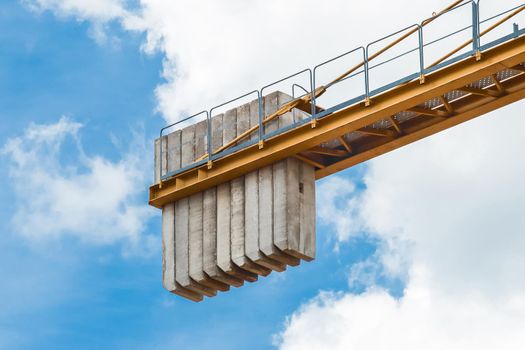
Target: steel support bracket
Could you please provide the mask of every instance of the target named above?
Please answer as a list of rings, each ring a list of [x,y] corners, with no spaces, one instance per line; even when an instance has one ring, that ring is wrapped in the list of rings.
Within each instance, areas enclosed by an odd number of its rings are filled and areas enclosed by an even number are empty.
[[[475,57],[476,61],[480,61],[482,59],[482,55],[480,51],[479,50],[475,52]]]

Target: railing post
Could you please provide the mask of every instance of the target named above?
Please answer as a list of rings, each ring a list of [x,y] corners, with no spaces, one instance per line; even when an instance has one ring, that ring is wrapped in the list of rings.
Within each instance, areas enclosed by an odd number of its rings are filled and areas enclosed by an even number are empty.
[[[476,57],[476,61],[481,59],[480,46],[480,31],[479,10],[479,6],[474,0],[472,3],[472,40],[473,50],[474,56]]]
[[[311,108],[312,128],[317,126],[316,109],[315,82],[315,69],[313,74],[311,70],[309,70],[310,78],[311,98]]]
[[[369,106],[371,104],[370,91],[369,71],[368,56],[368,51],[369,47],[368,45],[364,51],[364,65],[365,85],[365,106]]]
[[[425,77],[424,56],[424,47],[423,30],[422,26],[418,25],[418,30],[419,50],[419,56],[420,72],[420,76],[419,81],[420,79],[420,84],[423,84],[425,81]]]
[[[160,132],[159,143],[159,188],[162,188],[162,176],[163,163],[162,161],[163,157],[162,153],[163,145],[163,134],[164,128],[162,128]]]
[[[262,149],[264,146],[264,127],[263,120],[264,116],[263,109],[262,92],[258,90],[258,99],[259,119],[259,142],[258,140],[259,149]]]
[[[207,123],[207,149],[208,157],[207,168],[210,169],[212,168],[212,151],[213,153],[212,146],[212,124],[211,111],[207,111],[206,113]]]

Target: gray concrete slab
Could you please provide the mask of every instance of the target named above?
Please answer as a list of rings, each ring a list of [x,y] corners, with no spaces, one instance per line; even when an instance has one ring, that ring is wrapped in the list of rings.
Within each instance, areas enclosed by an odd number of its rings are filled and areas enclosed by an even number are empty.
[[[244,176],[230,181],[230,190],[231,226],[231,238],[230,242],[231,256],[232,261],[238,266],[242,268],[248,267],[247,270],[254,273],[258,271],[252,271],[247,264],[249,265],[245,256],[244,250],[245,234],[245,211],[244,204],[245,200],[244,195],[244,191],[245,185]],[[235,113],[236,115],[234,128],[237,136],[249,128],[249,104],[237,107]],[[224,139],[226,143],[228,140]]]
[[[299,243],[300,237],[299,214],[299,161],[293,158],[289,158],[273,164],[274,218],[274,244],[282,251],[299,259]],[[281,128],[291,125],[294,121],[292,111],[280,116],[278,126]],[[277,101],[280,106],[291,100],[291,96],[278,92],[277,95]]]
[[[162,220],[163,246],[163,287],[167,290],[173,293],[193,301],[203,301],[203,296],[199,293],[197,293],[181,286],[180,284],[176,282],[175,275],[175,237],[174,233],[175,217],[175,204],[171,203],[163,207]]]
[[[212,147],[213,151],[214,151],[220,147],[223,143],[223,120],[224,116],[225,115],[222,114],[212,117]]]
[[[203,240],[203,268],[205,273],[211,278],[215,280],[232,286],[239,287],[243,285],[244,280],[224,273],[218,266],[217,255],[217,188],[212,188],[204,191],[203,210],[203,229],[204,233]]]
[[[273,187],[274,195],[274,244],[281,250],[293,256],[297,257],[296,252],[299,252],[299,238],[300,234],[299,217],[299,162],[291,158],[284,160],[273,165],[274,179]]]
[[[174,204],[171,203],[163,207],[162,214],[162,240],[163,258],[162,262],[163,268],[163,284],[164,288],[171,291],[175,289],[175,251],[174,253],[175,245],[174,229],[175,221],[175,211]]]
[[[285,160],[286,166],[286,186],[279,182],[274,182],[274,193],[286,193],[286,196],[280,196],[274,199],[274,219],[276,224],[274,228],[275,243],[279,249],[299,259],[310,261],[315,258],[315,169],[310,165],[302,162],[294,158],[289,158]]]
[[[284,114],[280,116],[278,120],[279,120],[278,125],[279,129],[292,124],[294,123],[294,114],[292,111]],[[285,94],[281,92],[277,92],[277,102],[279,107],[292,100],[292,96]]]
[[[177,130],[167,135],[167,142],[168,147],[166,161],[168,172],[171,172],[180,169],[181,165],[181,134],[182,134],[181,130]]]
[[[261,215],[259,207],[259,171],[255,171],[245,176],[245,254],[250,260],[259,265],[278,272],[283,272],[286,268],[286,264],[277,261],[266,256],[261,249],[260,234],[260,229],[259,219]],[[262,230],[265,227],[269,228],[270,226],[269,220],[263,220]],[[266,216],[264,213],[262,217]],[[272,237],[268,235],[265,237]]]
[[[175,251],[176,267],[175,272],[176,282],[178,283],[183,287],[200,294],[211,297],[216,295],[216,290],[210,288],[199,284],[192,279],[189,274],[189,198],[183,198],[176,202],[175,207]]]
[[[182,129],[181,134],[181,167],[184,167],[194,163],[195,157],[195,131],[197,125],[193,124]]]
[[[155,140],[154,145],[154,183],[157,184],[160,182],[160,163],[159,159],[160,155],[160,138]]]
[[[248,271],[259,275],[266,276],[271,272],[271,270],[250,260],[246,253],[246,201],[245,196],[246,186],[250,186],[253,184],[245,182],[245,175],[231,181],[231,211],[232,216],[231,221],[231,254],[233,262],[241,268]],[[245,104],[237,108],[236,114],[237,118],[236,127],[238,136],[250,128],[250,104]],[[241,140],[242,143],[247,140]]]
[[[161,175],[165,175],[167,168],[166,170],[167,146],[167,136],[164,136],[162,140],[162,153],[160,150],[160,138],[155,140],[154,151],[154,183],[159,183]],[[161,166],[161,162],[163,167],[162,172],[160,168]],[[162,156],[162,162],[160,161]]]
[[[216,296],[216,290],[196,282],[190,275],[190,197],[177,200],[175,208],[175,226],[176,280],[184,287],[198,293],[208,296]],[[181,167],[189,165],[193,163],[195,159],[195,135],[196,125],[191,125],[182,129],[181,138]],[[202,214],[200,220],[202,223]]]
[[[252,127],[259,124],[259,100],[257,99],[252,101],[251,101],[249,105],[249,111],[250,115],[249,120],[249,126]],[[258,134],[259,134],[258,130],[257,130],[250,135],[250,140],[258,139]]]
[[[203,268],[205,273],[211,278],[215,280],[232,286],[239,287],[243,285],[244,279],[226,274],[219,268],[217,252],[218,247],[217,236],[218,221],[217,198],[217,187],[205,191],[203,195]],[[223,135],[223,113],[212,117],[212,149],[216,150],[222,145]],[[220,225],[225,225],[222,221]]]
[[[286,269],[286,264],[277,261],[266,256],[260,248],[259,235],[260,237],[259,218],[259,172],[258,170],[245,175],[245,255],[255,263],[259,265],[275,271],[281,272]],[[250,102],[249,107],[249,128],[259,124],[259,102],[257,99]],[[258,131],[252,134],[250,139],[257,140],[259,134]],[[272,173],[271,169],[265,171]],[[271,180],[271,176],[266,178]]]
[[[315,195],[315,169],[310,165],[302,162],[300,163],[301,177],[300,187],[302,191],[300,199],[300,218],[301,232],[299,250],[303,255],[302,259],[308,261],[315,259],[316,251],[316,224]]]
[[[204,234],[203,225],[203,192],[192,194],[189,198],[189,275],[194,281],[206,287],[222,291],[229,291],[229,285],[210,278],[204,271],[203,263],[204,259],[203,254],[203,238]],[[205,136],[207,133],[207,121],[203,120],[195,125],[194,154],[192,159],[196,159],[205,154]]]
[[[217,255],[218,265],[226,274],[252,282],[257,281],[257,275],[251,272],[243,270],[234,264],[231,253],[232,211],[232,205],[231,186],[232,182],[228,182],[217,186]],[[237,134],[237,129],[236,125],[237,119],[237,110],[233,109],[224,113],[223,118],[223,123],[222,127],[223,135],[222,143],[224,144],[234,139]]]
[[[217,190],[217,263],[219,268],[225,273],[234,277],[251,282],[255,282],[257,279],[257,275],[247,271],[242,270],[234,264],[231,258],[231,197],[230,182],[218,185]]]
[[[294,266],[299,265],[299,260],[295,257],[283,252],[274,244],[275,212],[274,202],[276,194],[274,186],[274,182],[279,182],[286,181],[285,171],[276,171],[273,169],[282,169],[284,163],[281,161],[270,166],[259,168],[259,233],[260,249],[266,256],[283,264]],[[279,92],[274,92],[264,97],[264,110],[265,116],[269,116],[277,110],[279,103]],[[277,130],[279,126],[279,119],[277,118],[266,125],[265,133],[271,132]],[[278,227],[282,223],[277,223]]]
[[[279,94],[278,92],[273,92],[263,97],[263,103],[264,119],[265,119],[277,111],[278,106]],[[269,133],[278,130],[279,122],[278,118],[276,118],[269,122],[264,125],[264,133],[265,135]]]
[[[163,284],[166,289],[173,293],[194,301],[200,301],[203,299],[202,295],[181,286],[176,280],[175,238],[175,203],[171,203],[163,207],[162,223],[163,259]],[[160,170],[160,154],[158,154],[160,147],[159,140],[156,141],[157,155],[156,157],[157,181],[160,180],[160,175],[180,168],[180,130],[163,137],[162,166]]]

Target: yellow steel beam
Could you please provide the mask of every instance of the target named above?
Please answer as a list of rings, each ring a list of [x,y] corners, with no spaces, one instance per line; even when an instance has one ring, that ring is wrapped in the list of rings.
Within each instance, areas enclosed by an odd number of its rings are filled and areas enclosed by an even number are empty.
[[[470,87],[464,87],[457,89],[460,91],[477,95],[484,96],[494,97],[498,97],[502,94],[500,92],[491,90],[489,89],[481,89]]]
[[[294,156],[294,157],[300,160],[317,168],[321,169],[325,168],[325,165],[315,161],[308,157],[298,154]]]
[[[416,113],[422,115],[437,117],[447,117],[449,116],[448,112],[447,112],[440,110],[434,109],[434,110],[417,107],[414,107],[407,109],[407,111]]]
[[[307,150],[310,152],[316,153],[318,154],[336,157],[343,157],[348,156],[348,152],[342,150],[329,148],[325,147],[317,146]]]
[[[398,134],[402,134],[403,132],[399,124],[395,119],[393,116],[389,116],[388,118],[397,132]]]
[[[386,129],[376,129],[368,127],[364,127],[357,130],[355,131],[362,134],[374,136],[385,137],[393,137],[396,135],[393,131]]]
[[[350,144],[345,140],[343,136],[339,136],[338,139],[341,145],[346,149],[348,153],[352,153],[352,148]]]
[[[447,98],[443,96],[439,96],[439,98],[443,104],[443,105],[450,116],[451,115],[454,113],[454,110],[450,103],[447,99]]]
[[[525,61],[525,37],[521,37],[485,52],[482,60],[478,61],[474,58],[469,58],[429,75],[423,85],[416,81],[398,87],[376,97],[370,106],[355,105],[336,112],[320,120],[316,128],[304,125],[269,140],[262,149],[258,149],[257,144],[215,161],[212,169],[193,169],[163,182],[162,188],[157,184],[150,187],[150,204],[159,208],[166,204],[204,190],[285,158],[292,156],[345,134],[368,126],[375,122],[419,105],[430,99],[437,97],[508,68],[513,67]],[[509,94],[493,100],[488,106],[513,102],[511,97],[522,98],[522,94]],[[460,118],[452,117],[443,120],[437,132],[453,125]],[[478,113],[485,113],[491,109],[486,107]],[[399,142],[403,137],[390,142]],[[434,122],[442,119],[432,118]],[[404,137],[416,137],[412,134]],[[331,173],[325,170],[324,174]],[[323,173],[318,173],[321,178]]]
[[[497,89],[500,94],[505,94],[506,92],[502,84],[498,79],[495,73],[491,75],[491,80],[492,80]]]
[[[366,151],[316,171],[316,179],[320,179],[329,175],[384,154],[391,151],[439,132],[462,123],[519,100],[525,98],[525,79],[522,79],[518,87],[513,90],[517,90],[497,99],[493,99],[467,111],[463,112],[459,112],[453,117],[436,121],[438,120],[430,120],[427,126],[414,131],[405,128],[405,135],[390,141]]]

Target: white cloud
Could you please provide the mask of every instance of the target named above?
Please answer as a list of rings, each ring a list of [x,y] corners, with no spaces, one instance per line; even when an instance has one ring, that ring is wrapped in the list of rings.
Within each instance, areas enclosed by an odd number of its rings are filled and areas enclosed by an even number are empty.
[[[369,20],[361,16],[353,16],[350,22],[349,16],[362,12],[366,5],[359,2],[336,0],[321,4],[317,1],[241,0],[222,2],[212,1],[187,1],[167,2],[159,0],[143,0],[141,15],[143,28],[148,32],[147,51],[157,49],[165,54],[163,75],[167,82],[156,88],[160,111],[171,121],[178,119],[181,112],[194,113],[266,84],[337,54],[365,43],[373,37],[404,25],[402,18],[392,18],[388,24],[376,20],[372,31],[365,30]],[[429,4],[415,4],[406,10],[414,19],[430,15],[428,8]],[[397,8],[397,3],[376,1],[386,12]],[[356,32],[362,33],[359,37],[354,36]]]
[[[340,0],[322,2],[311,0],[233,0],[229,1],[143,0],[136,2],[125,0],[22,0],[29,6],[40,11],[49,10],[62,17],[72,17],[81,21],[90,21],[93,25],[91,31],[95,38],[102,41],[106,38],[106,25],[113,21],[121,24],[125,30],[145,33],[146,39],[142,47],[147,53],[159,52],[164,55],[162,76],[165,81],[159,84],[156,90],[158,109],[168,122],[178,120],[182,114],[193,114],[269,83],[346,51],[366,44],[384,35],[422,20],[451,3],[447,0],[415,1],[405,0],[391,1],[371,0],[367,2]],[[409,56],[406,61],[375,69],[370,75],[373,87],[415,71],[419,63],[415,56]],[[427,41],[437,38],[437,34],[461,28],[470,23],[471,9],[467,5],[451,20],[441,19],[426,28],[425,37]],[[342,61],[340,66],[335,65],[320,75],[321,83],[326,82],[361,60],[360,56],[352,56],[351,61]],[[483,2],[483,18],[519,3],[519,0],[507,0],[495,2]],[[335,96],[349,98],[348,92],[357,95],[363,92],[363,83],[355,80],[352,86],[341,86],[341,94]],[[450,50],[469,38],[470,32],[450,39]],[[448,47],[440,46],[432,56],[427,49],[427,63],[440,56]],[[418,43],[414,40],[408,40],[404,49],[412,48]],[[387,41],[372,47],[373,52]]]
[[[42,12],[46,10],[51,11],[57,16],[63,18],[72,17],[79,21],[89,21],[91,25],[90,24],[89,35],[99,43],[105,43],[108,41],[107,26],[111,21],[121,21],[123,18],[132,17],[131,13],[127,10],[128,0],[21,0],[21,2],[36,12]],[[111,41],[116,44],[116,39]]]
[[[360,235],[361,224],[352,218],[356,216],[357,204],[355,196],[356,192],[354,183],[351,181],[342,177],[332,177],[327,181],[323,181],[317,184],[316,195],[316,201],[324,204],[317,207],[317,215],[321,223],[329,227],[333,228],[337,235],[337,241],[343,241],[348,240],[351,236]]]
[[[95,1],[71,0],[24,0],[41,10],[48,9],[60,16],[68,16],[81,20],[87,20],[99,26],[114,20],[121,23],[126,30],[145,32],[147,38],[142,48],[147,52],[160,51],[165,56],[162,75],[166,81],[157,86],[158,109],[169,122],[179,119],[181,113],[195,113],[253,89],[257,89],[270,82],[307,67],[312,67],[321,61],[369,42],[385,34],[406,26],[408,17],[413,22],[427,18],[433,11],[445,6],[449,2],[442,0],[416,2],[405,0],[390,2],[375,0],[364,3],[355,1],[337,0],[321,3],[314,0],[294,0],[285,2],[277,0],[190,1],[186,0],[143,0],[135,7],[122,0]],[[381,8],[380,12],[373,12],[374,24],[370,26],[370,17],[363,15],[372,8]],[[339,67],[328,76],[333,77],[352,64],[347,61],[345,66]],[[402,8],[404,16],[389,16]],[[361,59],[354,55],[353,64]]]
[[[494,299],[472,293],[457,297],[442,294],[439,289],[429,288],[429,284],[425,280],[424,272],[413,273],[413,279],[403,298],[398,301],[382,289],[372,289],[362,295],[322,293],[303,307],[288,319],[286,330],[276,340],[282,350],[308,350],[371,349],[378,350],[427,349],[431,350],[446,349],[522,349],[525,344],[525,298],[521,295],[505,299]]]
[[[118,161],[112,161],[100,156],[89,156],[84,154],[78,134],[82,125],[62,116],[58,123],[46,125],[31,124],[22,136],[8,140],[0,152],[9,170],[10,182],[17,196],[16,209],[13,225],[16,231],[28,239],[37,241],[47,238],[57,238],[67,234],[91,243],[110,243],[120,240],[136,243],[145,238],[143,234],[146,222],[153,214],[153,210],[143,203],[141,198],[146,184],[151,162],[144,159],[145,155],[144,145],[139,142],[135,145]]]
[[[525,271],[522,249],[525,245],[525,217],[522,209],[525,202],[525,188],[521,185],[525,174],[525,164],[520,162],[523,143],[518,137],[508,137],[509,127],[518,129],[524,124],[521,115],[522,106],[518,103],[475,121],[448,131],[441,135],[417,143],[372,162],[365,178],[367,189],[362,197],[361,220],[366,223],[368,229],[386,239],[398,237],[414,243],[417,248],[412,253],[415,260],[430,267],[440,283],[460,292],[464,289],[476,288],[496,294],[516,288],[525,289],[525,283],[513,277],[517,271]]]
[[[37,11],[50,10],[57,16],[66,17],[72,16],[80,20],[87,20],[97,22],[107,22],[121,17],[126,15],[127,11],[125,8],[127,1],[125,0],[22,0],[23,3]]]
[[[352,267],[349,283],[369,283],[370,289],[361,295],[321,293],[319,297],[304,306],[290,317],[279,340],[280,349],[418,349],[423,347],[427,349],[492,349],[496,348],[519,349],[525,345],[525,284],[521,277],[525,274],[523,251],[525,247],[525,218],[523,214],[525,163],[520,162],[523,140],[508,135],[508,129],[519,130],[525,126],[521,113],[523,103],[518,103],[371,161],[365,177],[366,188],[359,196],[357,210],[354,202],[350,207],[354,214],[346,219],[357,221],[382,243],[377,255]],[[405,295],[397,300],[375,285],[378,275],[396,277],[403,272],[407,275]],[[336,178],[326,180],[324,186],[344,184],[344,180]],[[332,234],[342,239],[349,239],[335,230]]]

